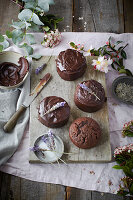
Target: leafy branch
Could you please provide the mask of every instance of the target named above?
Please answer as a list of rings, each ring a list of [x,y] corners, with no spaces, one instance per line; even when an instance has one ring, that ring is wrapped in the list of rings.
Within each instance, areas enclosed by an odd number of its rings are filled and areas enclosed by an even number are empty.
[[[20,1],[16,0],[11,0],[18,5],[21,9],[20,13],[18,15],[18,21],[14,22],[12,19],[12,23],[10,26],[14,28],[13,31],[6,30],[6,36],[11,39],[12,39],[13,43],[19,47],[20,48],[24,48],[24,51],[25,49],[27,55],[25,56],[30,56],[34,58],[32,45],[36,43],[35,40],[34,36],[30,33],[28,32],[36,32],[43,31],[47,32],[48,31],[56,28],[58,23],[63,20],[61,19],[63,18],[58,18],[53,15],[44,15],[46,14],[44,13],[49,11],[49,6],[55,3],[54,2],[53,0],[36,0],[38,1],[32,0],[24,0]],[[10,45],[9,44],[9,43],[5,36],[0,35],[0,52],[1,52]],[[36,59],[41,57],[39,55],[35,55]]]
[[[120,46],[118,45],[123,43],[123,41],[118,41],[114,44],[111,43],[111,38],[112,40],[111,36],[106,43],[107,44],[102,47],[100,47],[97,51],[95,48],[90,51],[92,55],[99,56],[99,55],[104,56],[110,57],[113,61],[113,63],[111,65],[113,69],[118,71],[121,75],[121,72],[123,75],[123,73],[129,76],[133,76],[132,72],[130,70],[126,69],[123,63],[124,59],[127,59],[127,55],[124,49],[128,46],[128,44],[118,47]]]
[[[123,171],[126,176],[127,177],[122,178],[121,180],[123,183],[123,187],[121,184],[119,190],[118,189],[118,194],[119,194],[123,196],[126,196],[128,194],[133,195],[133,144],[128,144],[130,145],[127,145],[123,147],[116,148],[114,153],[115,161],[116,161],[118,165],[113,166],[114,169],[119,169],[123,170]]]
[[[77,46],[74,42],[70,42],[70,46],[75,49],[75,50],[80,51],[88,55],[95,56],[104,56],[106,60],[107,59],[112,59],[112,61],[113,61],[111,65],[113,69],[117,71],[121,74],[122,73],[123,75],[123,73],[129,76],[133,76],[132,72],[130,70],[126,69],[123,63],[124,59],[127,59],[127,55],[125,51],[125,47],[126,48],[128,44],[122,46],[118,46],[124,42],[122,41],[118,41],[114,44],[112,44],[111,40],[112,38],[110,37],[106,43],[107,44],[103,46],[98,49],[92,48],[92,47],[88,50],[86,51],[83,45],[78,44]]]

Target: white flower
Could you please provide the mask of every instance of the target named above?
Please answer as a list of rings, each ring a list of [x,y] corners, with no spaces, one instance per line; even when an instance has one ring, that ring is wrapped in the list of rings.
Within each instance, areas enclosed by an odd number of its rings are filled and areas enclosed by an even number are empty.
[[[43,42],[41,43],[44,47],[48,47],[52,48],[59,44],[61,40],[61,34],[58,30],[57,28],[56,30],[48,32],[45,33]]]
[[[91,56],[91,52],[89,52],[93,49],[91,44],[90,49],[88,49],[85,53],[84,51],[84,56]]]
[[[108,66],[112,64],[112,59],[109,58],[109,59],[104,58],[104,56],[100,56],[99,55],[98,60],[91,60],[93,61],[92,66],[93,64],[94,68],[100,71],[107,73],[108,71]]]

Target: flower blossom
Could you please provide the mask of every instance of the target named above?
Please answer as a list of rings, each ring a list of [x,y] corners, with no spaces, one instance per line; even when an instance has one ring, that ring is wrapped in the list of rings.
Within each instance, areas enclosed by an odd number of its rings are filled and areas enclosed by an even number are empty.
[[[99,56],[98,59],[99,60],[91,60],[93,61],[92,65],[95,67],[93,68],[106,73],[108,72],[108,66],[112,64],[112,59],[108,58],[110,59],[108,59],[103,56]]]
[[[61,39],[61,34],[58,30],[57,28],[56,30],[48,32],[45,32],[44,39],[42,43],[41,43],[44,47],[48,47],[52,48],[56,46],[60,43]]]
[[[84,52],[84,56],[91,56],[91,50],[93,49],[92,46],[92,44],[88,50]]]

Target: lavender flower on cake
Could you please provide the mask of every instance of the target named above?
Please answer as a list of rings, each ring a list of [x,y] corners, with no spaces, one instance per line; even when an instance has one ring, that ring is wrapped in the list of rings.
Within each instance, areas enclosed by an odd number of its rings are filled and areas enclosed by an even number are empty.
[[[43,114],[45,115],[59,108],[64,106],[66,102],[59,102],[53,106],[47,111]]]
[[[92,94],[99,100],[100,100],[98,96],[97,98],[97,95],[89,88],[83,83],[82,85],[81,83],[79,84],[81,88],[82,88],[91,94]]]

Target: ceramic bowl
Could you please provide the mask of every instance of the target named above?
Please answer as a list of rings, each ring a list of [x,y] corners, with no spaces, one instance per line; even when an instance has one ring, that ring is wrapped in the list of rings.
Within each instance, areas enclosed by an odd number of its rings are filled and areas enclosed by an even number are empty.
[[[47,163],[51,163],[55,162],[60,159],[63,154],[64,150],[64,144],[61,138],[60,137],[53,134],[54,139],[55,147],[54,151],[49,151],[50,147],[49,149],[48,144],[43,141],[42,138],[44,136],[46,139],[47,141],[48,135],[49,134],[45,134],[41,136],[38,138],[37,139],[34,144],[34,147],[37,146],[42,149],[48,149],[48,151],[36,151],[34,152],[38,159],[42,162]]]
[[[18,65],[19,58],[24,56],[16,52],[10,51],[6,51],[1,53],[0,54],[0,64],[4,62],[10,62],[15,64]],[[29,73],[29,71],[28,71],[21,82],[13,86],[0,86],[0,89],[12,89],[17,88],[21,85],[23,84],[27,77]]]
[[[129,85],[132,85],[133,87],[133,77],[125,76],[121,76],[117,78],[113,81],[112,86],[112,93],[113,95],[119,102],[124,103],[129,105],[133,105],[133,103],[131,102],[125,101],[119,98],[116,93],[116,88],[119,83],[125,83]]]

